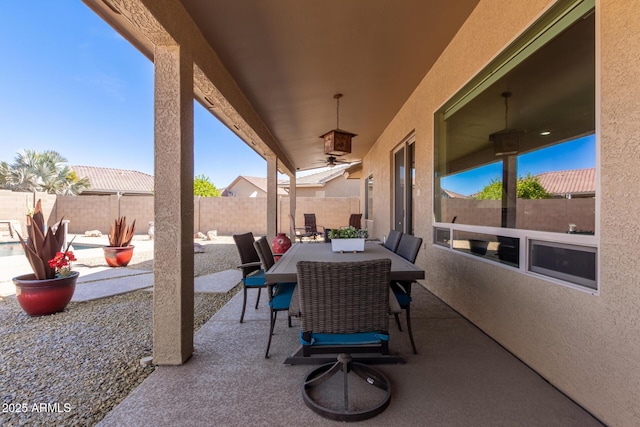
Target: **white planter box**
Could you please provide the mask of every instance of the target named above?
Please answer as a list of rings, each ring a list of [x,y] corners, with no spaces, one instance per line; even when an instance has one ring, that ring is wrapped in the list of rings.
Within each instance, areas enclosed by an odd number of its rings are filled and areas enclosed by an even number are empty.
[[[360,252],[364,251],[365,238],[351,238],[349,239],[331,239],[332,249],[333,252]]]

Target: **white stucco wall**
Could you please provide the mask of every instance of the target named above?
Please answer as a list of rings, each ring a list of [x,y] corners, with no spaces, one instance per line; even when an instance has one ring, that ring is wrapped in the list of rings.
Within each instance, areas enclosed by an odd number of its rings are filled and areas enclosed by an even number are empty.
[[[636,212],[640,211],[640,109],[637,104],[640,97],[640,38],[636,36],[640,23],[640,2],[596,1],[597,77],[596,114],[600,172],[600,209],[597,217],[600,233],[600,294],[596,296],[436,248],[428,242],[416,262],[426,270],[428,288],[596,416],[610,425],[640,425],[640,270],[637,265],[640,254],[640,224]],[[376,183],[374,201],[375,217],[373,235],[380,237],[388,232],[391,222],[391,181],[390,158],[392,151],[410,132],[415,131],[416,159],[415,233],[430,242],[433,206],[432,200],[433,150],[433,114],[554,2],[547,0],[516,2],[505,0],[481,0],[473,14],[364,159],[363,175],[373,173]]]

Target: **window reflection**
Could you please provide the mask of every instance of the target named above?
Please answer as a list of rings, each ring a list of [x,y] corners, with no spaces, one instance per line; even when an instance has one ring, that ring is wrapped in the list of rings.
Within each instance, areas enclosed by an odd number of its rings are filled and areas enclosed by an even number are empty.
[[[595,18],[592,14],[577,21],[537,51],[525,58],[483,91],[453,107],[440,113],[435,151],[434,211],[436,222],[451,222],[453,217],[460,224],[566,233],[595,234],[595,156]]]

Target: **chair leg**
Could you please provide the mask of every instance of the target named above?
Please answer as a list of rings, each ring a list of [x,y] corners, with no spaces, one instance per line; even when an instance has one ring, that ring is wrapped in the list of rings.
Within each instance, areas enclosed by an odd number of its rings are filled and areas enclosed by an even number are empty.
[[[272,311],[274,310],[270,309],[270,320],[271,318],[270,325],[270,329],[269,333],[268,342],[265,354],[265,358],[269,358],[269,351],[272,339],[273,332],[277,315],[277,311]]]
[[[394,315],[399,331],[402,331],[402,329],[398,313],[394,313]]]
[[[417,351],[415,343],[412,332],[411,320],[410,315],[410,304],[405,307],[406,315],[407,328],[409,336],[413,351],[414,354],[417,354]]]
[[[261,288],[258,288],[258,293],[256,302],[255,309],[258,309],[258,306],[260,298],[261,292]]]
[[[246,307],[247,297],[247,290],[246,286],[243,285],[243,303],[241,315],[240,319],[240,323],[244,322],[243,321]]]

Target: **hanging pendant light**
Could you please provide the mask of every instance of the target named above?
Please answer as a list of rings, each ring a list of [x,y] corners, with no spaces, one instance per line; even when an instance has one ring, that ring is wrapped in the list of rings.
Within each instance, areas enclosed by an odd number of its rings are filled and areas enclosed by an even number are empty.
[[[489,136],[489,140],[493,142],[495,156],[508,156],[517,154],[519,149],[519,139],[522,133],[522,131],[515,129],[508,129],[508,99],[512,96],[511,92],[507,91],[501,94],[505,101],[505,129],[494,133]]]
[[[339,129],[339,101],[343,94],[335,94],[333,99],[336,99],[337,108],[336,109],[336,116],[337,120],[336,129],[330,131],[320,136],[324,141],[324,154],[332,156],[339,156],[351,153],[351,140],[356,134]]]

